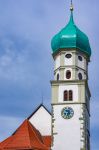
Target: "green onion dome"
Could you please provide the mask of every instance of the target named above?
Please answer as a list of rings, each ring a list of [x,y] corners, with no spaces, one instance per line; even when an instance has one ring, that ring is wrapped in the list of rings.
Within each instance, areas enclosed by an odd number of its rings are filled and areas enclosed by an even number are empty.
[[[78,28],[75,24],[73,18],[73,12],[71,11],[70,21],[69,22],[59,33],[54,36],[51,42],[51,46],[52,48],[53,54],[57,52],[60,49],[64,49],[69,48],[67,49],[75,48],[82,52],[84,52],[89,58],[91,55],[91,50],[88,38],[82,31],[81,32],[79,28],[78,30]]]

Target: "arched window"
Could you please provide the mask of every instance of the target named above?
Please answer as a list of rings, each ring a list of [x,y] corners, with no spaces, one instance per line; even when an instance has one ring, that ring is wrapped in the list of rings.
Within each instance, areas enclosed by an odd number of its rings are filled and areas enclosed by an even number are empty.
[[[68,70],[66,72],[66,78],[69,79],[71,78],[71,72],[72,71]]]
[[[71,90],[67,91],[66,89],[64,92],[64,99],[62,100],[67,101],[72,101],[73,99],[73,91]]]
[[[79,61],[82,61],[84,59],[79,55],[78,57]]]
[[[69,59],[73,56],[72,55],[68,53],[69,54],[67,54],[64,56]]]
[[[81,73],[79,73],[78,76],[79,80],[83,80],[81,79],[83,78]]]
[[[73,99],[73,94],[72,90],[69,90],[69,101],[72,101]]]
[[[64,101],[68,101],[68,91],[66,89],[64,92]]]
[[[57,75],[57,80],[59,80],[59,72]]]

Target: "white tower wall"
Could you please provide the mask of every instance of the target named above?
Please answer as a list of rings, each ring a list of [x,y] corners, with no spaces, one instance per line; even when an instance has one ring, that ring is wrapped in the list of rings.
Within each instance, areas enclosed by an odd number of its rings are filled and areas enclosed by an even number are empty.
[[[55,78],[54,76],[54,81],[51,81],[52,89],[52,134],[53,140],[51,149],[54,150],[89,150],[90,134],[90,104],[89,106],[90,100],[90,92],[89,90],[87,81],[88,77],[88,64],[86,56],[84,54],[72,49],[71,51],[65,50],[61,50],[59,54],[56,54],[56,56],[54,56],[55,63],[54,72]],[[74,115],[69,119],[64,118],[61,113],[64,108],[68,108],[69,107],[74,111]],[[72,91],[72,100],[66,99],[68,100],[64,100],[64,91],[68,91],[66,92]],[[68,54],[72,54],[70,58],[66,58],[67,53]],[[67,76],[66,72],[70,70],[70,74]],[[57,76],[58,73],[59,79]]]
[[[83,134],[81,129],[81,125],[83,128],[82,121],[80,119],[82,116],[82,111],[81,107],[83,107],[79,104],[75,105],[69,104],[68,107],[69,107],[73,108],[74,112],[74,114],[73,118],[72,118],[68,120],[64,120],[66,119],[62,118],[61,113],[62,109],[68,105],[54,105],[53,108],[53,113],[54,111],[53,117],[54,115],[53,120],[54,120],[53,123],[53,150],[59,150],[57,149],[65,150],[63,149],[74,150],[81,150],[79,149],[84,147],[83,142],[81,142],[82,138],[82,134]]]

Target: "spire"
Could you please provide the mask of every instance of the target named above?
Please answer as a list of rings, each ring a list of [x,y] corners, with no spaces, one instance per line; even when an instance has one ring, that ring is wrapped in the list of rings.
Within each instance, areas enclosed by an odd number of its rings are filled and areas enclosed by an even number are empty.
[[[73,12],[74,8],[73,9],[73,4],[72,0],[71,1],[70,11]]]
[[[74,7],[73,9],[73,4],[72,0],[71,1],[70,9],[71,13],[69,23],[75,24],[74,23],[73,17],[73,13]]]

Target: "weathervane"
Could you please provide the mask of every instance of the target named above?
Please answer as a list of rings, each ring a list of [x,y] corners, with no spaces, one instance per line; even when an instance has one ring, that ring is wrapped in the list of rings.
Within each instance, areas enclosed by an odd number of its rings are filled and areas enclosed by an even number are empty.
[[[72,12],[74,10],[73,5],[73,4],[72,0],[71,0],[71,4],[70,9]]]

